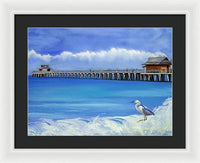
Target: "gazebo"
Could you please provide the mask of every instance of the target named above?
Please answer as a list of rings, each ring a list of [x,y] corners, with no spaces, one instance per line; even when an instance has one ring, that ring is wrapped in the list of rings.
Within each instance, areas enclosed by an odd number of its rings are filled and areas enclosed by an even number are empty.
[[[142,64],[144,69],[145,67],[146,69],[146,73],[170,73],[171,71],[171,64],[172,64],[167,57],[149,57],[146,63]]]
[[[50,65],[41,65],[41,68],[40,66],[39,71],[44,71],[42,70],[49,71],[52,69],[48,66]]]

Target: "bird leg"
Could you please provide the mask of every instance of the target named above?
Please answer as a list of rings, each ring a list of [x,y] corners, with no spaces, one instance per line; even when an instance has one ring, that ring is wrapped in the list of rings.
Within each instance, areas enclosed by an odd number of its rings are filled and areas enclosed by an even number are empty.
[[[144,121],[148,120],[147,119],[146,115],[144,115]]]
[[[146,115],[144,115],[144,119],[143,119],[136,121],[136,123],[140,123],[142,121],[146,121],[147,119]]]

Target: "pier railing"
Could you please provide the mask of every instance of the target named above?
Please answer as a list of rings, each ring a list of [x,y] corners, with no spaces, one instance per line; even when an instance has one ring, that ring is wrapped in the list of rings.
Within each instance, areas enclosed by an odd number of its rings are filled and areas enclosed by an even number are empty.
[[[132,73],[144,73],[145,71],[145,69],[130,69],[128,70],[64,70],[66,71],[59,70],[53,71],[55,70],[49,71],[33,71],[32,73],[40,72],[42,73],[46,72],[44,73],[53,72],[58,72],[63,73],[61,72],[66,73],[72,73],[74,72],[81,73],[85,72],[83,73],[90,73],[94,72],[99,73],[117,73],[115,72],[122,73],[126,73],[124,72],[129,73],[127,72]]]
[[[172,73],[172,69],[167,70],[165,69],[162,69],[158,70],[148,70],[145,72],[150,73]]]

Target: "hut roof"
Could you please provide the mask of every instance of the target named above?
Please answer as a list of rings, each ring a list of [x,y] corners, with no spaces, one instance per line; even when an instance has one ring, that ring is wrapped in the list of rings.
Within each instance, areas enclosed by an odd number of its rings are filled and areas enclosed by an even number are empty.
[[[48,65],[41,65],[41,67],[48,68],[50,66]]]
[[[48,66],[50,65],[40,65],[42,66],[38,69],[52,69]]]
[[[168,59],[167,57],[149,57],[146,63],[142,64],[145,65],[171,65],[171,63]]]

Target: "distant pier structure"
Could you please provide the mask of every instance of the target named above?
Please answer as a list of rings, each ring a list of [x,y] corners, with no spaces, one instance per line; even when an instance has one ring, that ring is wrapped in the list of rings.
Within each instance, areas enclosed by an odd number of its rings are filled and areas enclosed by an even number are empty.
[[[39,69],[40,73],[42,71],[48,71],[48,72],[52,69],[48,66],[50,65],[41,65],[41,67]]]
[[[149,57],[146,63],[142,64],[144,69],[145,68],[146,68],[146,72],[149,73],[162,73],[162,72],[166,73],[170,73],[171,71],[171,69],[172,61],[169,61],[167,57]]]
[[[107,80],[120,80],[139,81],[143,81],[164,82],[171,82],[172,80],[172,75],[171,62],[165,57],[154,57],[154,59],[149,58],[148,60],[143,66],[144,69],[135,69],[115,70],[89,70],[81,71],[83,70],[65,71],[52,71],[49,65],[41,65],[41,66],[38,71],[33,71],[32,73],[32,77],[43,78],[61,78],[82,79],[86,79]]]

